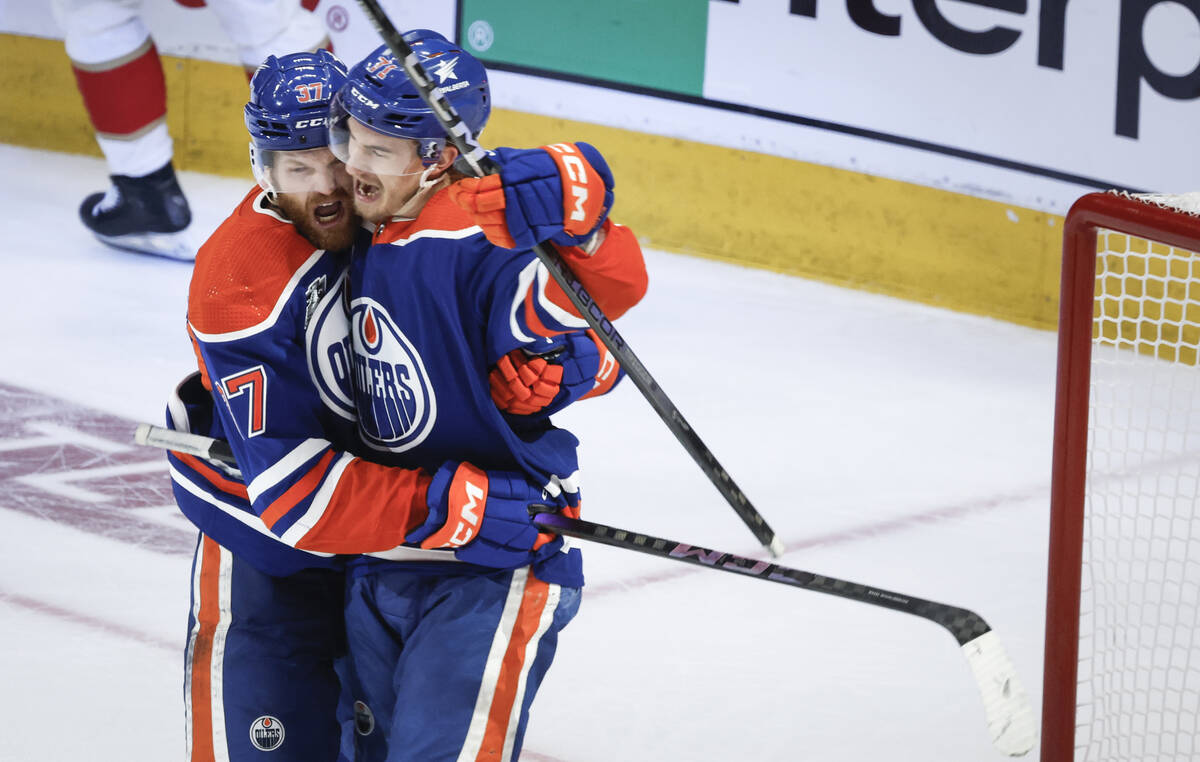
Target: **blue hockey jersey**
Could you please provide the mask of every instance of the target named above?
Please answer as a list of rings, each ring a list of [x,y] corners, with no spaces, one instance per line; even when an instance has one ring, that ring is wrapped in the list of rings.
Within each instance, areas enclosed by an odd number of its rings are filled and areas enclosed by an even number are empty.
[[[282,575],[310,566],[329,566],[333,555],[387,550],[401,544],[406,533],[426,518],[425,492],[430,476],[417,471],[387,468],[356,457],[347,446],[357,444],[354,423],[335,413],[313,383],[307,349],[316,314],[344,314],[346,257],[316,249],[254,189],[199,250],[189,291],[188,328],[195,346],[203,383],[216,397],[215,414],[202,415],[195,393],[181,395],[170,411],[174,425],[229,440],[241,472],[240,481],[191,455],[169,454],[174,491],[182,511],[204,532],[266,573]]]
[[[281,575],[306,567],[338,564],[335,554],[369,553],[428,569],[461,568],[451,552],[402,546],[404,536],[424,520],[428,472],[447,460],[469,460],[485,468],[521,468],[537,478],[574,484],[574,438],[542,420],[501,415],[488,395],[487,370],[505,352],[582,324],[532,255],[497,249],[440,193],[416,221],[392,224],[354,259],[353,284],[344,257],[315,249],[254,190],[200,250],[189,294],[189,322],[204,385],[219,401],[207,416],[192,383],[171,406],[173,425],[230,441],[242,478],[191,456],[170,453],[172,479],[181,510],[207,534],[267,573]],[[593,257],[576,263],[580,278],[611,317],[623,312],[644,294],[645,272],[635,238],[625,228],[608,223],[608,238]],[[416,271],[394,270],[412,283],[404,289],[399,278],[384,278],[387,252],[419,253],[437,250]],[[578,567],[561,553],[548,553],[547,574]]]
[[[502,414],[492,400],[486,375],[499,358],[518,347],[535,349],[556,335],[587,327],[533,252],[502,249],[491,244],[467,214],[454,204],[444,189],[431,197],[416,219],[396,220],[378,229],[369,248],[355,247],[350,270],[350,373],[359,434],[375,460],[392,465],[433,470],[445,462],[465,460],[485,469],[520,469],[542,484],[577,490],[576,437],[540,418],[525,420]],[[580,280],[611,318],[623,313],[644,295],[646,279],[640,248],[628,229],[606,222],[606,241],[591,259],[578,249],[563,249],[579,271]],[[578,549],[557,552],[558,541],[541,553],[534,572],[543,580],[566,585],[583,584]]]

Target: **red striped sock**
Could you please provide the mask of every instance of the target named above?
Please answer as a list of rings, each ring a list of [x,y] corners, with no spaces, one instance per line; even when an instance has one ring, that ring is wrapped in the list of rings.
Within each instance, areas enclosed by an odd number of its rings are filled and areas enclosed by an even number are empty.
[[[166,113],[166,90],[164,74],[157,50],[152,41],[148,38],[146,43],[128,56],[107,63],[86,65],[72,62],[79,89],[95,130],[102,135],[120,137],[131,135],[164,117]]]

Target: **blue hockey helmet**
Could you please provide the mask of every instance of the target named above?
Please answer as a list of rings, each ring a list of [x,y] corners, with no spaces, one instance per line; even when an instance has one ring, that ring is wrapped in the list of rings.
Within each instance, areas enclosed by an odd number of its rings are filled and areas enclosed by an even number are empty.
[[[330,100],[346,81],[347,67],[329,51],[321,49],[313,53],[298,53],[281,56],[269,56],[257,69],[250,82],[250,99],[244,110],[245,124],[255,145],[264,150],[297,150],[324,146],[328,143],[326,125]]]
[[[330,144],[335,153],[347,160],[348,126],[350,118],[383,135],[419,141],[417,149],[423,164],[427,166],[437,161],[446,143],[444,129],[407,74],[387,46],[383,45],[373,51],[350,70],[346,83],[336,95],[330,110]],[[435,31],[420,29],[407,32],[404,38],[416,55],[423,69],[475,136],[485,127],[491,110],[491,101],[486,69],[476,58]]]
[[[321,50],[268,57],[257,69],[250,82],[250,99],[244,107],[244,121],[251,138],[250,146],[252,166],[263,188],[280,192],[297,192],[310,189],[306,187],[280,187],[279,179],[268,179],[268,170],[275,162],[274,152],[306,150],[328,146],[329,105],[334,95],[346,81],[346,66],[328,50]]]

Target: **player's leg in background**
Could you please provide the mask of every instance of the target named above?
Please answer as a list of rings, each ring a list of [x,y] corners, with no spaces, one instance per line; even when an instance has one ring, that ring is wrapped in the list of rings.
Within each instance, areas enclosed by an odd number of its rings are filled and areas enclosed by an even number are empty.
[[[386,756],[366,755],[369,762],[415,762],[432,759],[469,759],[510,760],[519,757],[531,705],[554,656],[559,633],[578,611],[580,590],[541,582],[527,568],[481,576],[420,577],[399,567],[370,573],[352,581],[347,601],[347,632],[351,662],[363,687],[363,697],[374,713],[377,733],[385,730],[389,739],[404,739],[388,745]]]
[[[237,48],[239,58],[249,77],[268,55],[282,55],[325,48],[332,49],[327,32],[321,17],[310,10],[316,3],[305,3],[300,0],[207,0],[206,4],[216,15],[223,29]]]
[[[201,534],[193,564],[192,597],[185,665],[187,760],[194,762],[222,759],[239,762],[261,759],[263,752],[276,752],[272,758],[297,762],[329,762],[340,759],[339,684],[334,662],[345,649],[342,617],[345,576],[338,570],[308,569],[288,577],[273,577],[263,574]]]
[[[173,147],[166,123],[166,86],[159,54],[141,17],[139,0],[53,0],[53,10],[65,36],[66,51],[74,69],[78,86],[109,169],[111,184],[108,191],[87,196],[78,210],[82,221],[101,241],[120,248],[188,260],[195,257],[195,246],[183,232],[191,222],[191,212],[172,165]]]

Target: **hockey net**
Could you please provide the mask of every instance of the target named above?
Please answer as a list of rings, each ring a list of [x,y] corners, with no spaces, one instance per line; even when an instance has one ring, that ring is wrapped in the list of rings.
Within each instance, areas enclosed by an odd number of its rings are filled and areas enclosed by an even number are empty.
[[[1042,762],[1118,760],[1200,760],[1200,256],[1200,194],[1161,196],[1097,193],[1082,197],[1069,212],[1065,226],[1055,427],[1043,709]]]

